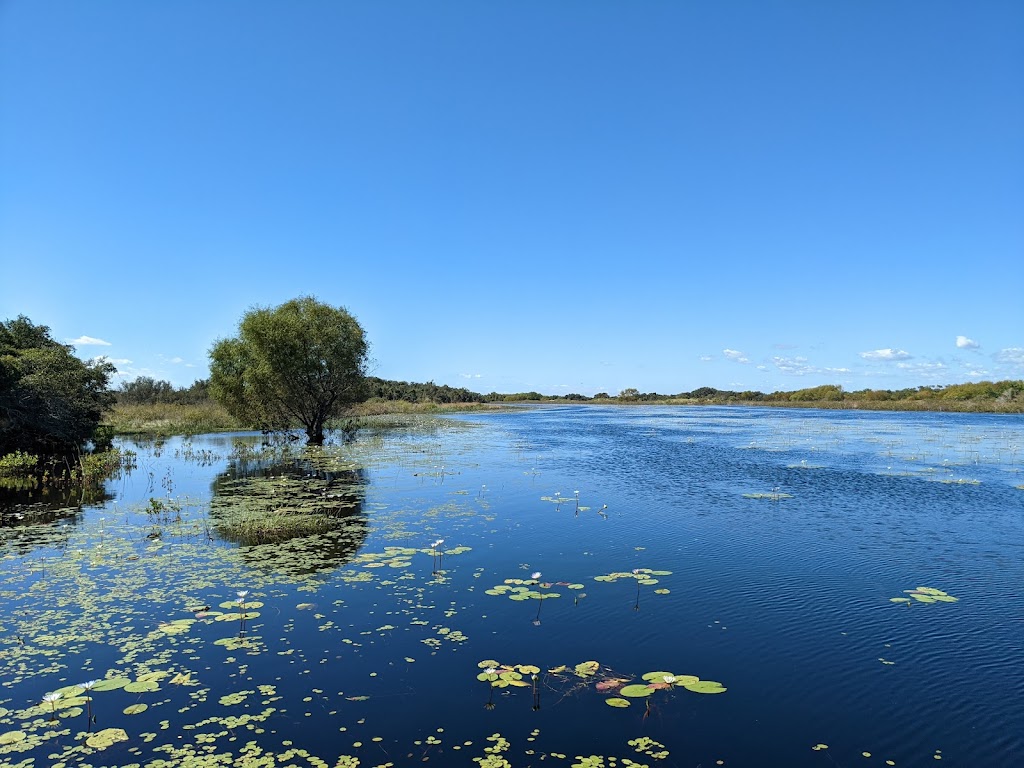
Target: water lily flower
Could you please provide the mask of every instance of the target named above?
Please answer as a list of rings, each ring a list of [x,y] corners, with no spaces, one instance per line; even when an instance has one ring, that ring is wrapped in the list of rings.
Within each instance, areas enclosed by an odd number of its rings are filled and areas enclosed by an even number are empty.
[[[62,694],[59,692],[50,692],[42,695],[42,702],[51,704],[51,720],[56,720],[55,707],[55,702],[61,698]]]
[[[92,689],[100,682],[98,679],[94,679],[78,684],[78,687],[83,689],[84,691],[88,691]]]
[[[531,574],[531,579],[535,580],[540,578],[542,574],[540,573],[542,572],[535,572]]]
[[[640,569],[638,568],[636,568],[631,572],[635,575],[640,573]]]
[[[663,678],[664,682],[671,685],[676,682],[677,678],[673,675],[664,675]]]
[[[497,673],[497,669],[493,667],[489,667],[484,670],[484,674],[490,675],[495,674]]]
[[[442,546],[445,540],[443,538],[442,539],[438,539],[432,543],[432,548],[436,548]]]
[[[237,595],[239,599],[243,599],[249,594],[249,590],[241,590],[236,592],[236,596]]]

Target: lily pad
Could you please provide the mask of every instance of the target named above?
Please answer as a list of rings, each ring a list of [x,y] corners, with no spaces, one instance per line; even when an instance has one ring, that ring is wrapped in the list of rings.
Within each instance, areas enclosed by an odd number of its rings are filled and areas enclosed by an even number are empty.
[[[148,705],[144,703],[136,703],[124,708],[123,713],[127,715],[133,715],[138,714],[147,710],[148,709]]]
[[[664,682],[665,677],[676,677],[674,673],[662,671],[654,671],[642,675],[643,680],[658,682]]]
[[[705,680],[699,680],[696,682],[682,686],[686,689],[696,693],[707,694],[719,694],[728,690],[718,682]]]
[[[115,743],[128,740],[128,735],[123,729],[117,728],[107,728],[93,734],[86,739],[86,745],[94,749],[105,749]]]
[[[654,690],[649,686],[645,684],[633,684],[621,688],[619,692],[621,696],[633,698],[639,698],[648,696],[652,694]]]
[[[27,734],[23,731],[17,730],[19,731],[11,731],[0,733],[0,745],[6,745],[15,743],[24,740]]]
[[[605,699],[605,703],[610,706],[618,708],[622,708],[630,706],[630,702],[626,699],[621,698],[617,697],[614,697]]]
[[[92,691],[108,691],[123,688],[128,684],[132,682],[130,678],[126,677],[114,677],[104,679],[97,683],[92,689]]]

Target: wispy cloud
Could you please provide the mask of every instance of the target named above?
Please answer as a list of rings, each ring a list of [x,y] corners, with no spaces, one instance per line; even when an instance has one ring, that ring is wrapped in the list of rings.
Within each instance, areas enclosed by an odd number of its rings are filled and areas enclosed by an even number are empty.
[[[78,346],[111,346],[111,343],[101,339],[83,335],[76,339],[70,340],[67,343]]]
[[[749,359],[740,351],[729,349],[724,349],[723,352],[724,357],[738,363],[749,363]]]
[[[925,362],[916,362],[910,363],[902,362],[898,362],[896,367],[905,372],[921,379],[928,380],[946,372],[949,367],[944,363],[940,361],[931,363]]]
[[[714,359],[713,356],[707,355],[703,355],[699,356],[698,360],[702,362],[710,362]]]
[[[477,379],[482,377],[482,375],[478,373],[477,374],[465,373],[460,373],[459,376],[466,379]]]
[[[974,340],[962,335],[958,335],[956,338],[956,347],[962,349],[976,349],[980,347],[980,344]]]
[[[1015,347],[1013,348],[1004,348],[994,355],[994,359],[1000,363],[1006,363],[1014,365],[1024,365],[1024,348]]]
[[[167,361],[173,364],[181,364],[185,362],[183,358],[179,357],[175,357],[170,359]]]
[[[806,357],[799,357],[788,358],[779,356],[775,356],[771,360],[778,370],[784,374],[802,376],[806,375],[837,374],[847,374],[851,372],[849,368],[841,368],[821,367],[810,365]]]
[[[895,349],[887,348],[860,353],[860,357],[867,360],[893,361],[906,360],[913,358],[907,351]]]

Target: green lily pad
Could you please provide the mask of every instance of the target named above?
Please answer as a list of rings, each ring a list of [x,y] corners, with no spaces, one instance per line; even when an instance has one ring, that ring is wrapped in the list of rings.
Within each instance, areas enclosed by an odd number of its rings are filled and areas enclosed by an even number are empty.
[[[24,740],[27,734],[23,731],[17,730],[19,731],[11,731],[0,733],[0,745],[6,745],[15,743]]]
[[[664,678],[669,677],[676,677],[674,673],[662,671],[657,671],[653,672],[649,672],[641,676],[643,680],[658,682],[664,682]]]
[[[623,687],[619,691],[620,695],[625,697],[636,698],[650,696],[654,689],[645,684],[634,684]]]
[[[115,743],[128,740],[128,735],[123,729],[117,728],[107,728],[93,734],[86,739],[86,745],[94,749],[104,749]]]
[[[708,694],[717,694],[725,692],[727,689],[717,682],[705,680],[700,680],[696,682],[682,686],[695,693]]]
[[[622,708],[630,706],[630,702],[622,698],[614,697],[612,698],[605,699],[605,703],[610,706],[618,708]]]
[[[124,690],[131,693],[136,693],[151,692],[159,690],[160,686],[156,681],[138,681],[134,682],[130,682],[124,686]]]
[[[92,691],[108,691],[123,688],[128,684],[132,682],[130,678],[126,677],[114,677],[104,679],[97,683],[92,689]]]
[[[144,703],[136,703],[124,708],[123,713],[127,715],[133,715],[138,714],[147,710],[148,709],[148,705]]]

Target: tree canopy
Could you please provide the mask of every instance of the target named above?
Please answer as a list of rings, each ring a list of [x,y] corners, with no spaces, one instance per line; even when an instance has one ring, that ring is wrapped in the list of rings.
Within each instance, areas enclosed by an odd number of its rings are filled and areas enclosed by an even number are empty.
[[[113,405],[114,395],[108,388],[110,376],[117,370],[106,360],[84,362],[74,355],[72,346],[59,343],[52,338],[48,327],[34,324],[25,316],[0,323],[0,455],[18,450],[41,455],[74,453],[93,437],[105,411]]]
[[[237,337],[218,340],[211,349],[210,393],[237,418],[267,430],[285,430],[301,424],[310,444],[319,445],[325,441],[324,431],[331,419],[341,416],[349,406],[365,398],[365,373],[368,348],[361,325],[345,308],[327,305],[311,297],[300,297],[273,308],[254,308],[245,313],[239,324]]]

